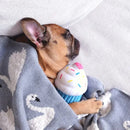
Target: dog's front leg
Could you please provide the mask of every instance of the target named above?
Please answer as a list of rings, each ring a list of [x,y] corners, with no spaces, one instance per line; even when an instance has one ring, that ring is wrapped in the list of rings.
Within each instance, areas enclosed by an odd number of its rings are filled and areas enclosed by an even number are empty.
[[[85,100],[78,102],[76,102],[69,104],[72,109],[77,115],[82,114],[91,114],[98,113],[100,108],[102,107],[102,102],[98,100],[95,99],[97,98],[93,98],[91,99]]]

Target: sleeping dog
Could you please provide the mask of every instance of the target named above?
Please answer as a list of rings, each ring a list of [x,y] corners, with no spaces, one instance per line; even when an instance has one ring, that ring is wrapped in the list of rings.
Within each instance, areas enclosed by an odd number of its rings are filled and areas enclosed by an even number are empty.
[[[66,66],[70,60],[73,60],[79,53],[80,45],[78,40],[72,35],[68,29],[65,29],[55,24],[51,24],[41,25],[35,20],[31,18],[25,18],[21,20],[21,24],[24,34],[20,35],[15,38],[16,41],[21,42],[29,43],[34,45],[37,51],[39,63],[42,69],[48,78],[53,84],[58,72]],[[102,102],[97,100],[94,98],[84,101],[77,102],[69,104],[70,106],[77,115],[80,114],[88,114],[97,113],[102,106]]]

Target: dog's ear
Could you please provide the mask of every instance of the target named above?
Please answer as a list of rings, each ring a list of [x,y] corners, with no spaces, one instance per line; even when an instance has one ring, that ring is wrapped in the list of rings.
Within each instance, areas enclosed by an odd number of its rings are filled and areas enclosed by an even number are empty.
[[[45,33],[46,31],[45,26],[40,25],[37,21],[31,18],[24,18],[20,21],[23,31],[28,38],[39,48],[42,47],[44,47],[47,43],[46,39],[47,40]]]

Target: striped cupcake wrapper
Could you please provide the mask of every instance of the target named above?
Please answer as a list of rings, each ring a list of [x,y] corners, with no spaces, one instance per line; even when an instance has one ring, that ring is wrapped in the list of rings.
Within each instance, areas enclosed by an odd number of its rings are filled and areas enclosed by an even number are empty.
[[[71,96],[64,93],[58,89],[57,90],[58,92],[65,101],[69,104],[69,103],[78,102],[81,100],[82,96],[83,95],[75,96]]]

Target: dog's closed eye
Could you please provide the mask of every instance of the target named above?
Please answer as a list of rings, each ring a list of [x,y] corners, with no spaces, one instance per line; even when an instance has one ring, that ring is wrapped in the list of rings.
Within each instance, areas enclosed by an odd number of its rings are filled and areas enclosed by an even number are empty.
[[[61,35],[66,39],[70,39],[72,36],[69,30],[67,28],[66,31],[64,34]]]
[[[54,39],[53,43],[57,44],[57,41],[55,40]]]

